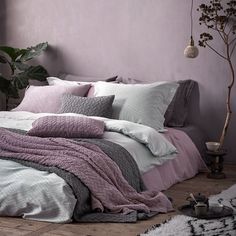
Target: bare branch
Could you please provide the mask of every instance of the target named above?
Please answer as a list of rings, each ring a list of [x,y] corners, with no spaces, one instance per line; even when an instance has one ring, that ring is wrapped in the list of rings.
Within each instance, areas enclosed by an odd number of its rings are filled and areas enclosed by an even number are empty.
[[[229,44],[230,46],[236,39],[236,37],[230,41]]]
[[[223,29],[224,33],[226,30],[226,28],[229,22],[230,21],[226,21],[225,25]],[[227,20],[228,19],[230,15],[229,12],[226,16]]]
[[[236,43],[235,43],[232,48],[232,49],[230,53],[230,59],[236,47]],[[236,38],[235,37],[235,39],[236,39]]]
[[[220,51],[219,52],[213,47],[207,42],[213,39],[209,33],[204,33],[200,34],[199,46],[201,46],[210,48],[213,51],[219,56],[227,61],[230,67],[231,75],[231,81],[228,87],[227,97],[226,102],[226,106],[227,112],[223,129],[221,134],[220,141],[220,148],[222,148],[224,141],[229,125],[231,118],[232,113],[231,106],[231,90],[234,85],[235,80],[235,76],[234,67],[232,63],[231,58],[235,50],[236,46],[236,39],[233,34],[235,33],[235,22],[231,26],[231,16],[235,16],[235,10],[236,4],[235,0],[228,0],[224,2],[221,0],[210,0],[208,5],[203,3],[198,8],[201,12],[201,16],[199,19],[200,24],[204,24],[210,30],[219,32],[219,36],[223,41],[225,45],[226,52],[224,53]]]
[[[229,30],[230,31],[226,34],[229,36],[232,31],[233,31],[234,27],[233,25]]]
[[[217,26],[216,29],[216,30],[219,34],[225,44],[227,43],[226,36],[225,38],[225,33],[222,31],[219,30]],[[221,31],[223,34],[222,36]]]
[[[228,59],[223,55],[219,53],[219,52],[206,42],[205,41],[205,45],[208,47],[221,57],[226,60]]]
[[[212,26],[208,24],[207,23],[205,19],[204,23],[207,28],[209,28],[214,31],[218,32],[218,33],[223,41],[225,42],[223,43],[226,43],[226,39],[223,37],[224,33],[226,33],[224,31],[219,29],[217,25],[217,23],[215,23],[215,28],[209,26]],[[223,35],[222,34],[223,32]]]

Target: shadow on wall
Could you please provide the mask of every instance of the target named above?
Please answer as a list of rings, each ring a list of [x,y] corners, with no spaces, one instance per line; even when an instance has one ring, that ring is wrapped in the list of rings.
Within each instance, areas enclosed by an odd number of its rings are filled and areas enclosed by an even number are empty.
[[[58,76],[60,72],[64,71],[64,67],[65,69],[68,65],[69,66],[66,60],[65,59],[63,52],[60,47],[53,45],[50,44],[50,41],[48,41],[49,46],[48,47],[46,51],[38,58],[37,57],[34,61],[35,64],[40,64],[44,66],[47,69],[50,76]]]
[[[0,45],[2,45],[6,43],[6,32],[7,34],[6,25],[6,0],[1,0],[0,3]]]
[[[5,45],[6,43],[6,32],[7,34],[6,25],[6,0],[1,0],[0,3],[0,45]],[[4,99],[5,101],[4,96],[1,92],[0,95],[0,111],[4,109],[5,106]],[[3,73],[3,68],[1,64],[0,65],[0,74]]]

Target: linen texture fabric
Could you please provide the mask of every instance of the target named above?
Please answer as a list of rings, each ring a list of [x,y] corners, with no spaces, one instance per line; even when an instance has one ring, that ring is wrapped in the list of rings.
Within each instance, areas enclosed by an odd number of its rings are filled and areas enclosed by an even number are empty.
[[[112,117],[116,119],[125,120],[149,126],[157,130],[162,130],[164,127],[164,114],[174,95],[178,86],[177,82],[163,82],[148,84],[137,84],[133,85],[129,84],[120,84],[101,82],[97,82],[94,86],[94,96],[102,96],[115,95],[115,99],[113,103],[113,113]]]

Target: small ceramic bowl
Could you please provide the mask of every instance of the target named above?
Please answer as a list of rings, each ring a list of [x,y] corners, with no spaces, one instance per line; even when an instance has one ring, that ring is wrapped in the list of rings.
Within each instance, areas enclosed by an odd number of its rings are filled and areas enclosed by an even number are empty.
[[[206,142],[207,149],[210,151],[214,151],[214,152],[218,151],[219,147],[220,147],[220,143],[218,142]]]

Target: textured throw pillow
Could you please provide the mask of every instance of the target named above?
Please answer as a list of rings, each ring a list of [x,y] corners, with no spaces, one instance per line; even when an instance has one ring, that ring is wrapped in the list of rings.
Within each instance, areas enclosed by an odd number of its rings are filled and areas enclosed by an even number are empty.
[[[32,128],[26,133],[31,136],[48,137],[55,137],[76,138],[98,138],[102,136],[104,132],[104,122],[99,120],[92,119],[87,117],[65,116],[46,116],[37,119],[32,123]]]
[[[112,104],[114,99],[114,95],[110,96],[92,97],[81,97],[70,95],[64,95],[62,98],[62,105],[60,111],[59,109],[59,113],[76,113],[85,115],[90,116],[111,117],[112,111]]]
[[[196,83],[195,81],[191,80],[181,80],[179,81],[178,82],[179,86],[174,97],[172,101],[168,107],[166,112],[165,115],[165,126],[174,127],[182,127],[186,124],[185,123],[188,113],[188,106],[191,94]]]
[[[177,82],[161,82],[149,84],[136,84],[138,85],[108,83],[102,82],[97,82],[94,86],[95,89],[94,94],[96,96],[106,96],[114,94],[115,98],[113,105],[113,118],[122,120],[126,120],[137,123],[143,124],[151,127],[157,130],[160,130],[164,128],[164,116],[165,112],[173,97],[178,86]]]
[[[63,94],[71,94],[79,96],[84,96],[88,91],[90,87],[89,83],[88,85],[62,86],[31,86],[26,90],[25,95],[22,101],[19,106],[12,110],[15,111],[25,111],[37,113],[57,113],[61,106],[61,98]]]

